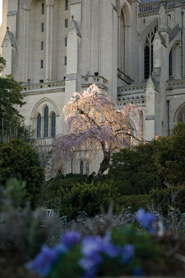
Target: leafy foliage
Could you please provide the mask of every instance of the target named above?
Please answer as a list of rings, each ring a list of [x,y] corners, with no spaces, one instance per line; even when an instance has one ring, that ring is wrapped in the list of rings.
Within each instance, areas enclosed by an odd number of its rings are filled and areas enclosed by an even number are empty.
[[[22,117],[16,107],[20,106],[21,107],[25,102],[23,101],[23,97],[21,94],[22,87],[21,89],[20,83],[16,82],[11,75],[9,75],[4,78],[5,77],[0,77],[0,128],[1,136],[2,136],[8,132],[10,133],[11,129],[18,125],[20,120],[22,119]],[[0,56],[0,72],[6,64],[4,59]]]
[[[156,161],[158,169],[157,172],[162,179],[170,184],[177,185],[177,184],[181,185],[185,183],[185,173],[184,169],[185,161],[185,123],[180,123],[173,129],[172,134],[170,137],[161,137],[157,140],[158,142],[156,153]]]
[[[24,126],[23,117],[19,112],[18,108],[25,104],[23,97],[21,93],[22,88],[21,87],[21,83],[16,82],[11,75],[4,77],[0,77],[0,141],[4,141],[9,140],[13,138],[24,138],[25,141],[29,143],[33,143],[32,133],[29,127]],[[6,61],[0,56],[0,73],[6,65]]]
[[[10,179],[7,183],[3,191],[3,199],[1,199],[0,224],[0,272],[2,278],[10,277],[11,278],[20,278],[24,277],[31,278],[35,278],[37,275],[33,275],[24,269],[24,264],[31,259],[37,254],[44,243],[53,244],[57,241],[59,236],[63,229],[62,224],[58,217],[54,214],[52,219],[48,219],[45,209],[38,209],[33,212],[28,204],[26,204],[25,188],[25,184],[14,179]]]
[[[4,142],[0,144],[0,159],[1,165],[0,174],[2,178],[2,184],[6,184],[7,180],[11,177],[20,179],[26,182],[27,198],[28,196],[33,206],[37,203],[39,197],[41,186],[44,180],[44,172],[40,165],[40,161],[38,160],[38,156],[34,149],[30,147],[27,143],[20,139],[13,139],[8,142]]]
[[[97,182],[95,185],[94,183],[90,184],[86,184],[84,180],[81,184],[75,182],[69,178],[66,178],[61,180],[56,180],[56,182],[50,183],[52,182],[47,183],[45,188],[42,192],[42,199],[40,204],[48,207],[54,209],[59,212],[61,216],[67,216],[68,221],[73,219],[77,217],[80,211],[85,211],[88,216],[94,216],[99,213],[103,209],[107,210],[109,206],[115,197],[113,187],[109,184]]]
[[[26,197],[27,192],[26,191],[26,186],[25,182],[21,182],[19,181],[15,178],[12,178],[7,181],[5,186],[2,189],[2,197],[3,197],[0,203],[2,202],[3,203],[7,201],[7,200],[11,200],[13,206],[16,208],[24,207],[26,205],[26,201],[28,201],[28,199]]]
[[[133,149],[127,148],[122,150],[118,153],[113,154],[112,158],[112,162],[110,166],[109,172],[109,176],[122,195],[143,194],[147,194],[153,188],[162,188],[162,181],[157,174],[157,167],[154,161],[154,148],[155,142],[142,145],[141,144],[137,146]]]
[[[117,153],[113,154],[112,158],[112,162],[110,166],[109,173],[110,177],[115,180],[115,184],[120,183],[126,179],[130,182],[130,188],[131,192],[138,194],[142,193],[148,193],[153,188],[160,188],[172,185],[180,185],[184,184],[185,180],[185,174],[184,170],[185,160],[185,123],[179,123],[174,129],[171,136],[167,137],[159,137],[157,140],[155,139],[148,143],[136,145],[133,149],[124,149]]]

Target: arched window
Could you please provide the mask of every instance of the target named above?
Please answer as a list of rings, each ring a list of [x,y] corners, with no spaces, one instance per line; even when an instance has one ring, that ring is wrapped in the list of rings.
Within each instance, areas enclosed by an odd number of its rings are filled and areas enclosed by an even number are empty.
[[[180,110],[177,117],[177,121],[180,122],[184,122],[185,124],[185,104]]]
[[[80,174],[83,174],[84,164],[84,163],[81,159],[80,164]]]
[[[172,48],[169,54],[169,76],[172,76]]]
[[[153,70],[153,41],[155,36],[156,30],[157,32],[158,27],[156,24],[153,29],[149,32],[145,40],[144,49],[144,78],[147,79],[148,79]]]
[[[89,173],[89,161],[87,159],[86,164],[86,174],[88,177]]]
[[[44,137],[48,137],[48,120],[49,110],[47,105],[44,109]]]
[[[120,49],[119,62],[118,60],[119,64],[119,67],[121,71],[125,73],[125,47],[126,43],[125,36],[126,38],[125,29],[126,31],[125,22],[125,17],[122,9],[120,20],[120,43],[119,47]]]
[[[40,138],[41,136],[41,116],[42,115],[38,114],[37,119],[37,138]]]
[[[56,114],[53,112],[51,116],[51,137],[55,137],[56,133]]]

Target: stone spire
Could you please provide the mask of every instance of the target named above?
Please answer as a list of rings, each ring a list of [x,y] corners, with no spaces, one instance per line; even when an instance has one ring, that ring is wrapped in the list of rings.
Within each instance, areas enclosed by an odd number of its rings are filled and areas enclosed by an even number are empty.
[[[159,18],[158,31],[163,32],[169,31],[168,30],[168,15],[167,2],[168,1],[164,0],[160,2],[159,13]]]

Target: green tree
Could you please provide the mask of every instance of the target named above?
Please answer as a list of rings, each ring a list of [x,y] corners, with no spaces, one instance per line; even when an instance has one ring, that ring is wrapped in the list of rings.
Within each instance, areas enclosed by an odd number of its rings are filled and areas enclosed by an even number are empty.
[[[109,176],[110,176],[121,195],[144,194],[148,193],[153,188],[158,188],[162,187],[162,181],[157,173],[158,166],[155,160],[155,155],[158,142],[155,140],[149,143],[136,145],[134,149],[127,148],[122,150],[118,153],[113,154],[112,158],[112,162],[109,169]]]
[[[39,196],[41,187],[44,181],[44,171],[40,164],[36,151],[31,147],[27,143],[20,139],[13,139],[6,142],[0,143],[0,161],[1,165],[0,170],[0,175],[2,180],[2,184],[5,185],[8,179],[12,177],[20,179],[26,182],[27,198],[28,196],[33,206],[35,206],[38,201]]]
[[[1,140],[8,137],[12,134],[14,134],[18,132],[18,127],[22,126],[21,122],[23,118],[19,112],[18,109],[20,107],[24,104],[23,97],[21,94],[22,87],[21,89],[20,83],[16,82],[11,75],[7,75],[6,77],[0,77],[0,136]],[[6,64],[5,60],[1,57],[0,58],[0,72],[2,71]]]
[[[179,123],[172,131],[172,135],[168,137],[159,137],[156,141],[155,139],[148,143],[140,144],[133,149],[124,149],[117,153],[112,156],[112,162],[109,170],[109,174],[113,179],[118,180],[122,179],[126,176],[127,181],[131,182],[135,188],[135,194],[140,189],[145,191],[139,193],[145,193],[146,187],[148,187],[148,189],[158,187],[163,183],[163,186],[175,185],[181,185],[185,184],[185,173],[184,169],[185,161],[185,123]]]
[[[160,176],[162,180],[171,185],[181,185],[185,184],[185,173],[184,169],[185,161],[185,123],[180,122],[172,131],[172,135],[168,137],[161,137],[157,140],[158,142],[156,151],[155,156],[155,160],[157,167],[157,172],[159,176]]]

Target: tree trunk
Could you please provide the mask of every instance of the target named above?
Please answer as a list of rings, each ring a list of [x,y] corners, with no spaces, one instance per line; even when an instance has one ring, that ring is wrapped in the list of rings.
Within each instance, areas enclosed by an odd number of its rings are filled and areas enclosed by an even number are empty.
[[[105,143],[103,142],[101,143],[104,157],[103,158],[102,163],[101,161],[100,166],[98,172],[98,173],[102,174],[108,169],[110,161],[111,154],[110,150],[106,151],[105,147]]]

